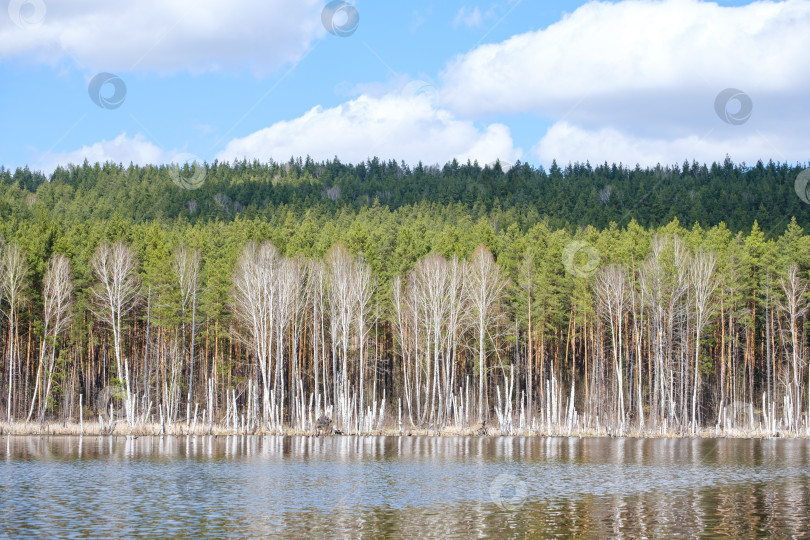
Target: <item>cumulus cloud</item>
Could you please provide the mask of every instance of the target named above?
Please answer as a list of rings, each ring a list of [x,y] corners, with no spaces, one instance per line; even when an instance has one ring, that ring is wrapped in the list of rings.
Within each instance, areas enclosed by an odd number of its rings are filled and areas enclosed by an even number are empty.
[[[217,157],[223,161],[246,158],[251,159],[285,161],[292,156],[310,156],[317,160],[331,159],[336,156],[344,161],[359,162],[371,157],[401,160],[411,164],[421,161],[427,163],[444,163],[454,158],[485,163],[499,158],[512,163],[521,157],[521,150],[514,147],[509,128],[504,125],[495,123],[479,128],[473,122],[456,118],[449,112],[435,107],[433,94],[409,84],[404,91],[390,93],[378,98],[364,95],[333,108],[316,107],[294,120],[279,122],[245,137],[232,140]]]
[[[129,137],[125,132],[110,140],[103,140],[88,146],[82,146],[79,150],[61,153],[44,153],[39,156],[37,168],[47,173],[51,173],[57,166],[80,165],[86,160],[91,163],[103,163],[107,161],[127,165],[131,162],[140,165],[168,163],[172,161],[172,155],[167,154],[160,148],[149,141],[142,134],[137,134],[133,137]]]
[[[543,157],[603,155],[609,161],[621,159],[620,153],[640,162],[679,162],[691,156],[712,160],[723,159],[725,153],[745,159],[805,160],[809,139],[805,124],[810,112],[805,90],[810,82],[810,32],[810,4],[809,0],[764,1],[731,8],[694,0],[628,0],[617,2],[590,2],[546,28],[515,36],[501,43],[482,45],[450,62],[442,74],[442,106],[463,117],[484,118],[492,114],[533,113],[550,121],[553,126],[538,146]],[[726,88],[741,89],[753,102],[753,114],[741,125],[729,125],[715,111],[715,98]],[[761,139],[774,142],[769,148],[756,143]],[[729,103],[729,113],[736,104]]]
[[[534,111],[544,114],[565,111],[578,102],[584,116],[609,117],[611,112],[593,110],[604,104],[626,108],[637,104],[640,97],[658,100],[651,108],[664,109],[707,93],[712,97],[725,87],[738,87],[751,94],[796,93],[810,82],[810,63],[806,60],[810,46],[810,3],[806,0],[788,0],[784,2],[759,2],[739,7],[724,7],[694,0],[629,0],[617,3],[597,2],[588,3],[548,28],[515,36],[501,43],[481,46],[451,62],[443,74],[446,105],[469,114]]]
[[[47,63],[69,59],[85,69],[119,71],[140,69],[167,72],[182,70],[196,73],[223,70],[248,70],[263,73],[301,58],[316,37],[325,34],[320,15],[322,0],[268,0],[259,2],[254,0],[140,0],[136,2],[113,2],[102,0],[76,0],[69,2],[11,1],[8,17],[0,17],[0,58],[19,58]]]
[[[781,161],[789,161],[788,156],[807,156],[807,142],[779,134],[743,133],[728,137],[719,137],[711,132],[700,136],[692,134],[670,139],[637,136],[608,127],[590,130],[563,121],[554,124],[533,150],[533,154],[541,163],[549,164],[556,159],[559,164],[588,161],[593,165],[604,163],[622,163],[627,166],[680,165],[684,160],[705,163],[720,162],[727,155],[735,162],[755,163],[758,159]]]

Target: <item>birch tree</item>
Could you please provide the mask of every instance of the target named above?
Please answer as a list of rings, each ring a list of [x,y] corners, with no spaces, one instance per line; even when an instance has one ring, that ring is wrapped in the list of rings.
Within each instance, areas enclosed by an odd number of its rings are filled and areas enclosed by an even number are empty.
[[[270,410],[270,389],[272,369],[271,358],[273,319],[275,315],[275,281],[279,263],[279,253],[272,243],[266,241],[259,245],[252,241],[245,245],[233,276],[233,300],[235,313],[245,331],[243,338],[253,351],[254,361],[262,378],[263,423],[268,421]]]
[[[492,253],[482,244],[474,252],[466,267],[464,286],[466,299],[470,310],[471,325],[475,336],[479,375],[478,386],[479,405],[478,410],[478,421],[484,421],[484,409],[487,366],[487,357],[486,340],[492,328],[496,325],[503,293],[506,283],[499,266],[495,263]]]
[[[420,328],[424,328],[424,336],[422,340],[424,344],[426,370],[428,374],[429,394],[429,408],[431,418],[437,409],[437,396],[439,400],[438,408],[442,409],[442,400],[439,389],[439,382],[440,366],[443,362],[444,352],[444,329],[448,307],[447,274],[447,262],[441,255],[434,253],[419,259],[411,273],[413,301],[417,306],[418,311],[421,315]]]
[[[135,308],[139,286],[137,272],[138,261],[132,248],[119,241],[111,246],[107,241],[99,245],[91,261],[91,266],[98,281],[93,289],[94,311],[98,319],[108,325],[112,332],[114,352],[118,377],[125,394],[125,411],[130,427],[135,422],[133,406],[134,405],[131,387],[129,360],[123,353],[123,329],[125,317]]]
[[[598,271],[595,277],[594,287],[596,292],[598,311],[607,322],[610,328],[614,368],[616,376],[618,395],[616,411],[620,432],[624,431],[624,419],[625,415],[624,396],[623,360],[622,356],[623,344],[623,324],[624,316],[627,310],[628,296],[627,277],[623,269],[615,265],[610,265]]]
[[[350,354],[350,343],[355,335],[359,351],[358,374],[359,409],[363,411],[364,401],[364,388],[363,374],[365,370],[365,341],[367,337],[368,306],[373,290],[370,269],[361,257],[353,258],[346,248],[340,244],[335,244],[327,254],[326,260],[329,276],[330,323],[333,337],[333,350],[339,351],[340,385],[335,381],[335,399],[342,402],[339,408],[344,422],[349,416],[350,382],[349,373],[351,369]]]
[[[445,338],[448,343],[445,347],[445,371],[444,375],[447,382],[445,402],[448,416],[451,408],[450,394],[455,387],[455,369],[458,357],[459,342],[464,331],[468,318],[468,306],[465,300],[463,286],[464,265],[454,255],[447,264],[447,306]]]
[[[329,283],[330,325],[332,333],[333,350],[339,354],[333,354],[333,391],[341,423],[347,419],[349,412],[349,353],[352,322],[357,298],[353,295],[353,262],[350,254],[343,245],[337,244],[331,248],[326,257],[326,262],[329,274]],[[340,375],[339,381],[336,372]]]
[[[797,264],[789,265],[787,272],[779,279],[784,298],[777,303],[787,322],[791,345],[790,354],[792,377],[786,392],[790,397],[790,402],[792,407],[791,416],[793,420],[792,425],[793,429],[798,428],[797,424],[800,417],[800,379],[799,370],[802,359],[802,347],[799,342],[802,331],[799,322],[808,310],[808,304],[806,296],[808,289],[808,283],[799,276]],[[810,393],[810,381],[808,389]]]
[[[50,258],[43,283],[43,333],[39,357],[34,393],[28,414],[27,421],[31,419],[36,402],[44,363],[48,360],[45,368],[44,381],[45,391],[40,400],[40,407],[39,422],[43,421],[47,408],[54,372],[57,347],[57,340],[70,324],[73,286],[69,261],[64,255],[58,254]]]
[[[393,281],[393,301],[394,317],[393,323],[395,343],[399,345],[402,370],[403,386],[403,391],[406,408],[411,425],[415,424],[413,416],[414,409],[413,404],[414,395],[419,387],[414,388],[415,377],[413,363],[413,331],[410,325],[412,320],[410,308],[407,297],[408,293],[401,276],[396,276]]]
[[[322,403],[325,409],[328,404],[328,390],[326,356],[326,350],[324,326],[325,288],[325,268],[322,261],[307,260],[307,270],[308,278],[306,282],[308,305],[312,310],[312,345],[314,381],[316,408],[316,417],[321,416],[318,405]],[[323,391],[323,402],[319,397]]]
[[[7,302],[6,308],[4,312],[9,323],[8,354],[7,369],[8,377],[7,412],[8,423],[12,421],[13,415],[15,362],[17,352],[15,347],[18,327],[17,312],[24,299],[25,280],[28,272],[28,265],[25,258],[25,254],[18,244],[15,242],[5,247],[2,253],[2,290]]]
[[[274,378],[273,391],[279,403],[284,403],[286,389],[283,373],[285,365],[285,337],[292,321],[294,314],[295,297],[299,294],[298,287],[298,268],[289,260],[282,257],[279,261],[277,274],[273,284],[275,291],[275,296],[273,320],[274,325],[273,334],[275,338]]]
[[[671,373],[669,362],[671,355],[671,349],[678,304],[686,289],[684,280],[672,274],[684,271],[675,269],[683,263],[682,258],[677,256],[681,253],[679,240],[672,241],[660,236],[653,239],[650,256],[642,265],[639,274],[639,280],[643,293],[642,297],[649,314],[653,368],[650,374],[652,391],[650,395],[651,407],[657,424],[666,414],[671,420],[674,414]]]
[[[699,249],[692,259],[689,269],[689,277],[692,290],[692,305],[694,320],[695,341],[694,345],[693,384],[691,406],[691,426],[693,433],[697,430],[696,413],[700,372],[699,357],[702,332],[706,325],[710,316],[714,292],[717,285],[714,274],[717,260],[715,253],[707,253]]]
[[[308,304],[308,284],[309,278],[308,273],[309,265],[305,259],[299,255],[289,261],[291,271],[294,277],[294,287],[295,293],[293,297],[292,308],[291,357],[291,379],[294,387],[291,393],[291,399],[294,406],[291,410],[293,417],[299,420],[304,416],[306,408],[302,377],[302,371],[299,359],[299,350],[306,319]]]
[[[173,255],[173,267],[175,272],[180,293],[180,304],[182,336],[182,350],[186,351],[186,328],[189,312],[191,317],[189,329],[190,341],[188,345],[189,355],[188,365],[189,367],[187,401],[187,411],[193,401],[195,376],[195,352],[197,321],[197,307],[200,285],[199,285],[201,261],[201,255],[199,249],[191,249],[184,245],[179,245]]]
[[[352,293],[356,303],[355,316],[355,321],[359,351],[359,372],[358,376],[359,398],[359,408],[361,416],[361,423],[365,408],[365,389],[367,368],[366,363],[366,344],[368,339],[369,327],[368,323],[370,304],[374,289],[374,285],[370,267],[361,257],[357,257],[353,266]]]

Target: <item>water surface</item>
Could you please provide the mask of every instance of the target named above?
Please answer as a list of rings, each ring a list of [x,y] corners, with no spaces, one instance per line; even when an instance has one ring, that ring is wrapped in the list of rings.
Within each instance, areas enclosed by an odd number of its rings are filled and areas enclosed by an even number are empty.
[[[298,536],[510,537],[531,534],[651,537],[678,535],[749,537],[755,535],[802,536],[810,529],[810,442],[802,440],[742,440],[425,437],[79,437],[5,437],[0,437],[0,536],[118,537],[145,536],[149,537]]]

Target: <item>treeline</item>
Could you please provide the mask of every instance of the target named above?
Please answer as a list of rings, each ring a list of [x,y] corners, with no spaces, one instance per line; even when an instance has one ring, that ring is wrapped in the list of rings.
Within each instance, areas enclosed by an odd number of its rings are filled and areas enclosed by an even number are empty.
[[[311,429],[316,418],[325,413],[344,431],[372,431],[401,418],[405,428],[475,427],[483,420],[502,430],[694,431],[701,428],[805,431],[810,397],[806,325],[810,239],[795,219],[768,236],[754,220],[746,232],[733,232],[724,225],[684,228],[678,220],[647,229],[631,220],[626,226],[554,228],[542,221],[529,226],[500,224],[494,210],[475,220],[458,205],[415,204],[393,210],[379,205],[328,212],[280,208],[266,218],[135,220],[115,212],[110,219],[53,219],[37,205],[69,212],[85,193],[55,183],[40,186],[29,215],[2,221],[2,388],[4,417],[11,420],[48,418],[77,420],[83,402],[85,417],[111,414],[129,422],[211,422],[248,429]],[[48,201],[44,194],[60,190],[74,193]]]
[[[523,233],[541,221],[552,229],[591,226],[602,229],[614,222],[623,227],[633,220],[645,227],[661,227],[676,218],[685,223],[709,227],[723,223],[734,232],[749,230],[755,219],[767,234],[778,234],[794,216],[801,227],[810,227],[810,213],[795,191],[794,182],[803,166],[760,162],[752,166],[725,161],[708,165],[694,163],[650,168],[581,164],[534,168],[526,163],[485,165],[451,162],[441,167],[379,161],[375,158],[356,165],[296,159],[285,163],[241,162],[179,167],[102,164],[60,167],[48,177],[25,168],[12,171],[0,169],[0,219],[28,219],[42,217],[64,223],[89,219],[110,219],[117,215],[130,222],[161,221],[183,218],[193,223],[212,219],[259,218],[271,219],[277,212],[290,210],[300,217],[307,212],[330,216],[379,205],[394,210],[424,203],[470,217],[474,221],[487,217],[503,229],[516,224]]]

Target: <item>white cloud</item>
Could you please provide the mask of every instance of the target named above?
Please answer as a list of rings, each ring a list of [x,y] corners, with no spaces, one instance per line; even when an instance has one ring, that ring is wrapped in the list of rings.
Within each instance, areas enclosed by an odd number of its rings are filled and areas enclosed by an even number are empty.
[[[806,127],[809,114],[805,89],[810,85],[810,31],[810,0],[762,1],[732,8],[695,0],[627,0],[618,2],[590,2],[545,29],[514,36],[504,42],[480,46],[450,62],[442,74],[441,105],[462,117],[484,118],[493,114],[537,114],[555,124],[539,145],[546,158],[554,150],[558,157],[602,153],[609,162],[621,159],[620,153],[648,164],[656,155],[664,162],[679,162],[690,156],[712,160],[723,159],[726,152],[749,159],[807,160],[807,154],[794,140],[807,144]],[[738,88],[751,97],[754,112],[745,124],[732,126],[719,119],[713,104],[717,95],[726,88]],[[572,148],[559,144],[561,140],[585,141],[598,146]],[[757,137],[773,141],[771,147],[757,146]]]
[[[691,135],[669,139],[636,136],[608,127],[589,130],[562,121],[553,125],[533,150],[534,155],[545,165],[549,165],[555,158],[560,165],[576,162],[584,163],[588,161],[593,165],[604,163],[622,163],[627,166],[679,165],[685,161],[703,163],[721,162],[727,154],[735,162],[752,164],[761,159],[765,160],[786,161],[789,156],[803,156],[802,160],[806,159],[809,140],[805,139],[798,140],[782,134],[742,133],[724,138],[708,133],[703,136]]]
[[[724,7],[694,0],[628,0],[616,3],[590,2],[546,29],[515,36],[501,43],[481,46],[451,62],[443,75],[447,105],[470,114],[533,111],[545,114],[565,111],[577,102],[585,112],[608,103],[623,108],[635,106],[639,97],[658,100],[661,109],[707,93],[712,97],[726,87],[738,87],[751,94],[797,92],[810,82],[810,64],[807,57],[810,46],[810,3],[806,0],[788,0],[784,2],[759,2],[740,7]],[[609,116],[609,113],[587,112],[583,115]]]
[[[52,0],[41,4],[47,7],[40,24],[25,28],[16,25],[10,17],[0,16],[0,58],[16,57],[48,63],[71,59],[83,68],[95,70],[126,71],[138,69],[165,72],[183,70],[196,73],[223,70],[248,70],[263,73],[301,58],[316,37],[326,34],[319,16],[324,3],[320,0],[299,0],[292,2],[281,0],[229,0],[140,0],[136,2],[97,0],[81,0],[61,1]],[[21,8],[30,10],[33,3]]]
[[[453,24],[455,27],[464,26],[471,28],[475,28],[481,26],[483,19],[482,13],[477,6],[471,9],[466,6],[462,6],[454,19]]]
[[[86,158],[89,163],[103,162],[123,163],[126,167],[130,162],[140,165],[168,163],[172,161],[172,155],[167,154],[160,148],[149,141],[141,134],[137,134],[133,137],[128,137],[124,132],[112,140],[103,140],[71,152],[59,153],[41,153],[36,161],[40,164],[36,168],[50,174],[59,165],[66,166],[70,164],[81,165]]]
[[[435,108],[432,94],[412,91],[406,86],[406,91],[388,94],[379,98],[364,95],[333,108],[315,107],[302,116],[290,121],[283,121],[244,137],[232,140],[217,157],[221,160],[247,159],[286,161],[292,156],[310,156],[317,160],[331,159],[336,156],[345,161],[360,162],[371,157],[402,160],[410,164],[423,163],[444,163],[454,158],[465,161],[469,159],[485,163],[498,159],[513,162],[521,157],[521,150],[514,147],[509,129],[501,124],[491,124],[480,129],[471,121],[457,119],[449,112]]]

